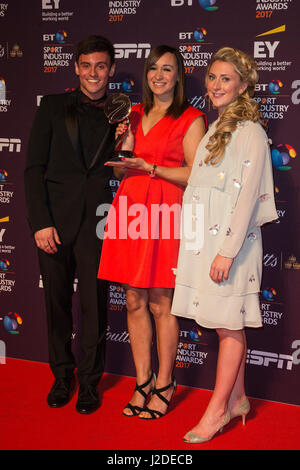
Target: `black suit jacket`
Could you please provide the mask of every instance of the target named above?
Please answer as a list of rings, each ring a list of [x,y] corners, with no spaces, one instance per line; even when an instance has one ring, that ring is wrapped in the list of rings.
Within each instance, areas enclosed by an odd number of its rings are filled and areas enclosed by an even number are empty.
[[[96,231],[96,225],[99,220],[96,216],[96,208],[103,203],[111,203],[112,195],[109,185],[109,180],[112,175],[112,169],[103,165],[113,150],[115,129],[105,120],[105,131],[102,148],[98,156],[93,156],[89,169],[85,165],[79,138],[78,115],[77,106],[79,90],[74,91],[76,92],[44,96],[37,111],[30,136],[25,173],[25,189],[29,222],[32,232],[51,226],[55,226],[63,243],[69,243],[73,241],[77,233],[84,214],[86,215],[92,230]]]

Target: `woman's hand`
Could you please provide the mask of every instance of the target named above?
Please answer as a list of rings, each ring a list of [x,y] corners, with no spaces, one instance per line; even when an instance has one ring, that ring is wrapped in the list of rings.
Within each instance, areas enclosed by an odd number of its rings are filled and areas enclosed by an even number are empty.
[[[215,282],[219,284],[225,280],[228,280],[230,270],[234,259],[225,257],[218,254],[217,254],[211,265],[210,274],[209,274],[211,279]]]
[[[122,158],[122,162],[113,162],[113,161],[104,163],[107,166],[113,166],[121,168],[130,169],[141,170],[139,171],[149,172],[153,169],[153,165],[148,163],[142,158]]]
[[[116,139],[120,138],[120,136],[124,135],[123,139],[120,140],[122,140],[122,144],[121,149],[124,150],[128,150],[132,151],[134,147],[134,136],[131,130],[131,127],[127,120],[125,120],[118,124],[118,125],[115,132],[115,137]]]

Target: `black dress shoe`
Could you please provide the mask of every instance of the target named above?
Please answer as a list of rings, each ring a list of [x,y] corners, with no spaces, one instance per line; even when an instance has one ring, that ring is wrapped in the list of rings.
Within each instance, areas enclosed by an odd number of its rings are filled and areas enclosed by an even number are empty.
[[[99,394],[96,386],[89,384],[81,384],[79,388],[78,396],[78,400],[76,405],[76,409],[79,413],[84,414],[91,414],[99,408],[100,404]]]
[[[57,378],[54,383],[47,398],[47,402],[50,407],[55,408],[63,407],[71,400],[72,396],[72,391],[74,387],[73,377],[71,378]]]

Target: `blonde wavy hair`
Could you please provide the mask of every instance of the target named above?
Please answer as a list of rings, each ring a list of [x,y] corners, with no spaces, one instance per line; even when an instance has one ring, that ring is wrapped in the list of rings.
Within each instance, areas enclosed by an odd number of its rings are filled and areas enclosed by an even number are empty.
[[[226,146],[230,141],[232,133],[236,128],[239,121],[244,121],[249,120],[255,122],[260,120],[259,104],[252,98],[255,92],[255,86],[258,81],[257,64],[250,56],[240,50],[229,47],[223,47],[214,54],[207,70],[205,80],[205,84],[207,82],[211,67],[214,62],[219,61],[230,63],[238,74],[242,83],[248,84],[243,93],[237,96],[235,100],[228,105],[223,112],[217,125],[215,133],[211,136],[206,147],[210,152],[204,162],[214,165],[218,164],[222,160]]]

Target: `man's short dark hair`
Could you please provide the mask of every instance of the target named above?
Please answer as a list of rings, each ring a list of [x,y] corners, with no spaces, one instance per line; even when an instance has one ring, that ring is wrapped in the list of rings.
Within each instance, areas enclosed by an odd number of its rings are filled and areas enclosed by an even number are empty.
[[[76,48],[75,59],[77,63],[81,54],[89,54],[95,52],[106,52],[110,55],[111,65],[115,62],[115,57],[114,48],[110,41],[106,38],[102,36],[96,35],[92,35],[83,39],[78,43]]]

